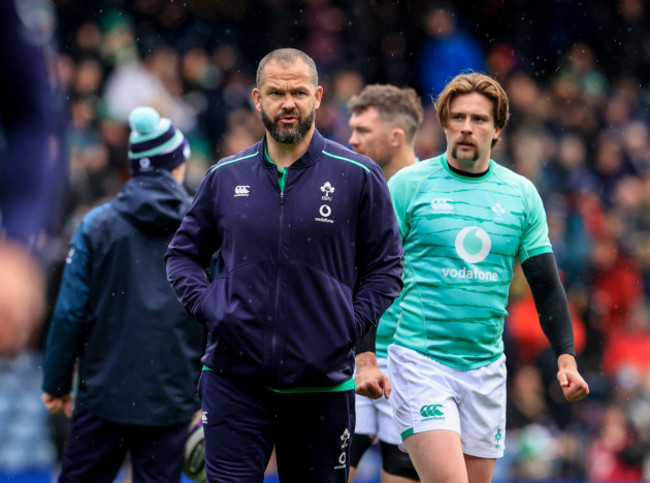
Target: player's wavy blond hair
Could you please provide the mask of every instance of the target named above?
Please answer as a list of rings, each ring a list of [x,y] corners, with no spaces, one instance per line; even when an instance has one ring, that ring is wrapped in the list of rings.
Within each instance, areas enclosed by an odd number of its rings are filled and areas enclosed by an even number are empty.
[[[449,110],[452,100],[459,95],[468,94],[475,92],[482,94],[492,101],[494,107],[493,112],[495,127],[502,129],[506,126],[509,118],[509,101],[507,95],[502,87],[497,80],[487,75],[476,72],[471,72],[458,75],[447,84],[434,103],[437,113],[440,125],[444,128],[448,127]],[[492,146],[496,145],[500,138],[497,138],[492,141]]]

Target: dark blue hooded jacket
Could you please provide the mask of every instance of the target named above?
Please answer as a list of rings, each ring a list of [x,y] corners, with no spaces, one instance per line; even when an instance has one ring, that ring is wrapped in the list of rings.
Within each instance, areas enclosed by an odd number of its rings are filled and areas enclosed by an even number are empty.
[[[160,426],[188,421],[199,406],[196,395],[196,384],[200,370],[200,357],[203,352],[205,330],[178,302],[166,279],[164,257],[168,242],[191,204],[191,199],[183,187],[165,170],[149,175],[141,175],[131,179],[114,199],[90,211],[83,219],[73,238],[48,338],[44,366],[44,391],[55,396],[67,395],[71,391],[75,359],[79,358],[79,380],[75,404],[104,420],[125,424]]]
[[[210,335],[203,363],[226,375],[260,378],[267,387],[275,389],[334,386],[350,379],[353,374],[355,341],[373,326],[399,293],[402,249],[396,220],[382,170],[373,161],[323,137],[316,131],[308,151],[288,168],[284,190],[280,189],[277,167],[265,159],[263,140],[235,155],[221,160],[207,173],[198,190],[192,207],[172,240],[166,257],[168,278],[185,307],[208,327]],[[209,282],[205,270],[218,249],[213,282]]]

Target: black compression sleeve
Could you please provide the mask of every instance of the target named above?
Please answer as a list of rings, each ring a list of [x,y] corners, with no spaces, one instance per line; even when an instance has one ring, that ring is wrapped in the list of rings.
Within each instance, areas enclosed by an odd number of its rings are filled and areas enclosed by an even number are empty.
[[[364,335],[358,339],[355,345],[355,353],[359,354],[363,352],[375,352],[375,344],[377,329],[377,325],[372,325],[368,332]]]
[[[522,263],[522,268],[531,290],[539,316],[541,326],[550,343],[555,356],[558,357],[562,354],[570,354],[575,356],[574,340],[572,323],[565,292],[560,279],[554,255],[550,253],[533,256]]]

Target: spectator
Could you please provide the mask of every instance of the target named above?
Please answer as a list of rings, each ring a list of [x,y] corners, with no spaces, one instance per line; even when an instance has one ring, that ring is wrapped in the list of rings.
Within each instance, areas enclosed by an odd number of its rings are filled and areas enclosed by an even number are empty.
[[[133,177],[116,197],[90,211],[82,220],[73,237],[48,338],[44,363],[43,402],[53,414],[63,413],[72,419],[60,473],[60,481],[113,481],[128,452],[133,470],[133,481],[178,481],[181,475],[188,425],[199,406],[194,389],[200,369],[199,359],[204,345],[203,328],[190,317],[176,300],[166,280],[163,256],[171,236],[192,202],[182,185],[190,148],[182,133],[150,107],[139,107],[130,114],[131,135],[129,155]],[[74,368],[78,358],[78,377]],[[72,386],[77,378],[78,388]]]
[[[426,35],[419,53],[419,76],[420,90],[429,95],[437,96],[448,82],[456,75],[467,70],[485,71],[485,60],[480,44],[467,32],[458,25],[458,15],[447,3],[440,3],[427,8],[423,15],[422,25]]]

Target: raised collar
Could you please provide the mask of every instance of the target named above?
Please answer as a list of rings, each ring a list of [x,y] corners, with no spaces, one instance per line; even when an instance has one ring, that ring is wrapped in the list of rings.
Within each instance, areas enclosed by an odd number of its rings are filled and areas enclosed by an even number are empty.
[[[314,131],[312,140],[307,151],[293,163],[289,167],[289,169],[306,167],[316,162],[322,155],[326,142],[326,140],[316,128]],[[266,135],[260,143],[261,148],[259,154],[262,160],[266,165],[270,164],[265,154],[267,152],[266,145]]]

